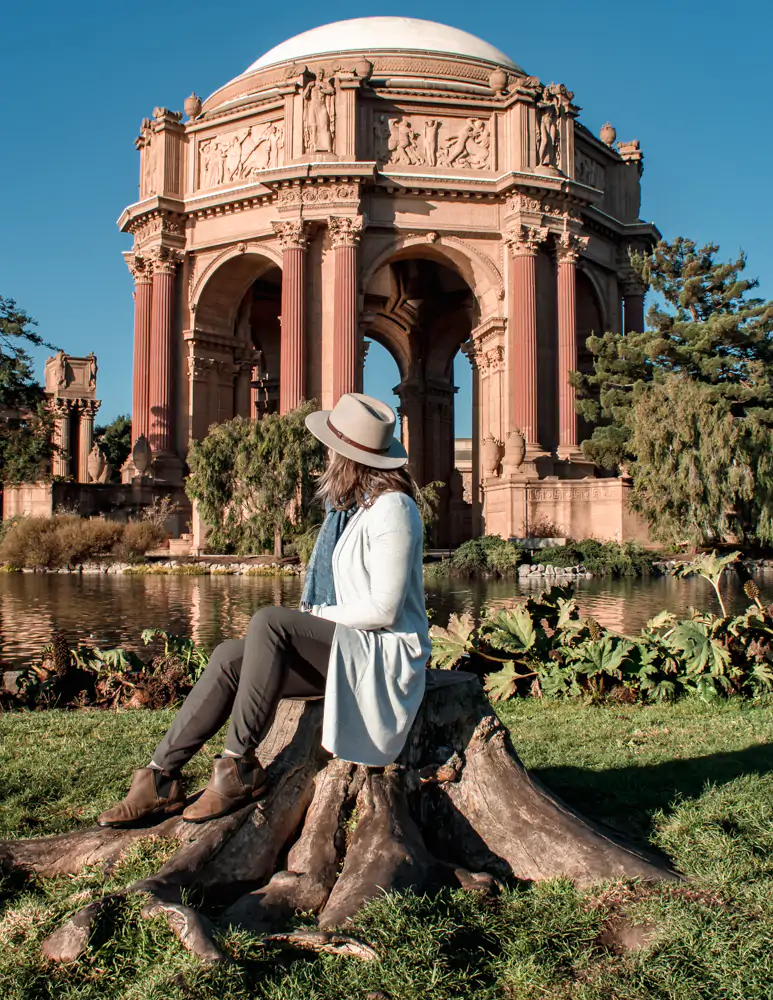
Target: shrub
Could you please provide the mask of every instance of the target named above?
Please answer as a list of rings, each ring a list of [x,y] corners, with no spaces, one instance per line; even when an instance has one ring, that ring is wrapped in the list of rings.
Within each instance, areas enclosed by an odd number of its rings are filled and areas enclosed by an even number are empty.
[[[719,588],[724,569],[738,558],[738,552],[724,557],[702,556],[681,572],[703,575],[715,588],[723,611],[720,616],[692,609],[689,618],[681,620],[665,610],[650,620],[636,636],[624,636],[604,628],[591,618],[581,619],[570,586],[557,587],[505,609],[486,614],[477,627],[471,615],[453,616],[447,629],[432,627],[432,665],[446,668],[490,665],[493,672],[485,677],[485,687],[492,700],[506,699],[519,694],[560,697],[588,696],[595,699],[607,695],[630,700],[665,701],[690,692],[709,702],[724,696],[755,697],[773,692],[773,649],[769,643],[773,630],[773,608],[764,607],[756,584],[748,582],[744,590],[752,602],[744,614],[727,616]]]
[[[122,524],[99,517],[81,518],[74,514],[68,513],[45,517],[19,518],[5,533],[0,544],[0,561],[19,567],[52,569],[110,557],[131,561],[141,556],[149,549],[159,544],[165,536],[163,529],[153,522],[141,521]]]
[[[304,565],[308,565],[312,552],[318,536],[321,525],[318,524],[311,527],[306,531],[295,536],[290,546],[288,546],[288,554],[293,550]]]
[[[627,542],[622,544],[614,542],[603,543],[594,539],[587,539],[564,546],[551,547],[539,551],[538,556],[540,563],[561,567],[583,564],[587,571],[599,576],[617,576],[630,577],[651,574],[656,556],[636,543]]]
[[[430,576],[435,576],[441,573],[467,578],[478,576],[489,576],[508,577],[514,574],[522,555],[520,546],[515,545],[498,536],[490,535],[472,539],[460,545],[451,558],[433,566]]]
[[[167,536],[161,525],[145,519],[139,521],[130,521],[124,526],[122,536],[113,549],[113,554],[120,560],[126,562],[136,562],[150,550],[159,546]]]

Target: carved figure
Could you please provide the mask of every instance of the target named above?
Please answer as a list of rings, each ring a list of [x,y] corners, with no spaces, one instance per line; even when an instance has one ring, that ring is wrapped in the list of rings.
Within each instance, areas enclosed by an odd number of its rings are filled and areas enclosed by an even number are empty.
[[[218,140],[214,138],[201,143],[200,150],[201,163],[200,186],[206,188],[217,186],[226,182],[249,178],[260,171],[278,166],[282,163],[284,146],[283,127],[280,123],[268,123],[263,126],[256,125]]]
[[[145,138],[144,151],[143,155],[144,175],[144,194],[146,197],[155,193],[154,174],[154,149],[151,140],[149,129]]]
[[[66,356],[63,350],[58,350],[54,357],[54,372],[55,382],[57,389],[62,388],[66,388],[67,384],[67,369]]]
[[[402,119],[391,119],[390,124],[390,131],[389,148],[392,153],[390,163],[397,164],[418,165],[422,163],[423,159],[419,151],[416,141],[419,137],[418,133],[414,130],[410,121]]]
[[[375,150],[375,158],[380,162],[387,162],[390,158],[390,149],[389,142],[391,134],[391,124],[385,115],[380,115],[375,123],[373,127]]]
[[[540,107],[540,114],[538,126],[538,140],[537,159],[538,165],[557,168],[559,159],[559,150],[558,113],[555,105],[551,102],[541,102]]]
[[[332,152],[335,127],[335,114],[334,103],[335,89],[332,82],[325,82],[324,69],[319,69],[316,80],[310,81],[306,86],[303,93],[305,103],[304,110],[304,135],[307,150],[319,152]]]
[[[435,119],[428,119],[424,124],[424,155],[425,161],[428,166],[435,166],[437,163],[438,139],[438,133],[441,122]]]
[[[87,356],[89,359],[89,364],[88,387],[93,390],[96,388],[96,380],[98,367],[95,353],[91,352]]]

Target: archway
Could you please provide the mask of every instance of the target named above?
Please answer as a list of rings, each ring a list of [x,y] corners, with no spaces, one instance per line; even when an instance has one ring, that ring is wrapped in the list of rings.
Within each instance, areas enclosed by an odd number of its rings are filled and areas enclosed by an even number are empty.
[[[605,332],[605,327],[601,304],[596,288],[592,280],[584,270],[578,269],[576,276],[578,359],[578,370],[584,374],[593,373],[593,355],[587,345],[588,338],[593,334],[600,336]],[[583,441],[593,433],[593,425],[582,418],[578,418],[578,440]]]
[[[264,252],[243,252],[236,247],[207,265],[194,288],[193,328],[190,340],[188,412],[190,438],[204,437],[209,426],[239,416],[254,418],[278,408],[280,359],[280,316],[282,272],[276,259]]]
[[[455,441],[455,397],[454,360],[479,320],[478,300],[466,279],[448,259],[424,246],[405,247],[374,271],[365,288],[364,333],[389,351],[398,366],[401,379],[395,391],[400,400],[403,440],[409,452],[412,473],[420,484],[443,482],[438,521],[432,532],[432,543],[443,548],[460,542],[472,532],[471,496],[465,500],[463,478],[456,470]],[[477,483],[477,470],[470,465],[470,478]],[[477,438],[477,427],[470,427],[470,441]]]

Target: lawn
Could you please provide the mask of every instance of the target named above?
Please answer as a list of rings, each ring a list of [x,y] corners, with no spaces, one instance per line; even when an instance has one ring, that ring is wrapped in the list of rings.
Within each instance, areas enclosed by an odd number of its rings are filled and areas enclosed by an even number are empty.
[[[661,847],[690,879],[684,885],[640,891],[632,905],[633,919],[654,921],[659,931],[646,950],[618,955],[602,945],[606,903],[621,887],[580,892],[564,881],[509,888],[495,901],[449,892],[436,899],[388,896],[368,906],[353,932],[374,944],[383,958],[379,963],[263,951],[246,934],[229,932],[224,943],[237,962],[229,968],[206,968],[183,951],[164,926],[136,919],[139,900],[118,916],[111,934],[96,945],[89,959],[71,968],[51,968],[38,957],[39,942],[91,892],[113,889],[159,866],[159,853],[170,848],[141,842],[109,876],[93,869],[78,876],[21,883],[13,877],[0,882],[0,988],[4,1000],[131,1000],[358,1000],[377,990],[394,1000],[530,1000],[534,998],[592,1000],[692,1000],[769,1000],[773,989],[773,730],[770,707],[737,702],[710,709],[694,700],[663,707],[596,707],[531,700],[506,704],[500,712],[525,763],[567,800],[589,815]],[[0,714],[0,837],[39,835],[67,830],[88,822],[123,791],[129,771],[145,762],[173,713],[140,711],[115,714],[95,711]],[[189,771],[192,783],[205,778],[214,742]]]

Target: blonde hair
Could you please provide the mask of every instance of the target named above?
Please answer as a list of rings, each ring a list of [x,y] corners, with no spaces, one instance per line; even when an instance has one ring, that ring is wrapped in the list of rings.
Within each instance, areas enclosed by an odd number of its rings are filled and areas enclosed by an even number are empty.
[[[369,467],[337,453],[330,449],[330,456],[326,470],[319,479],[316,494],[323,503],[330,503],[334,509],[347,509],[353,506],[367,507],[372,505],[378,497],[388,492],[403,492],[416,502],[418,494],[418,487],[406,467],[388,470]]]

